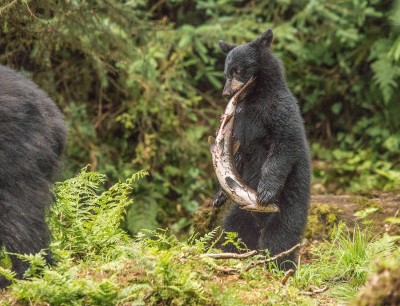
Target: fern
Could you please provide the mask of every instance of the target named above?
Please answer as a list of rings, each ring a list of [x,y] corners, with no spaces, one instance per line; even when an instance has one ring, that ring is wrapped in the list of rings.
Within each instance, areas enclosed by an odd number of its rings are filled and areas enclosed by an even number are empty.
[[[14,272],[9,269],[4,268],[0,266],[0,276],[2,276],[6,278],[8,280],[12,280],[15,276],[15,272]]]
[[[85,167],[77,177],[65,181],[56,185],[57,200],[52,209],[52,216],[50,220],[51,228],[55,239],[61,248],[71,251],[80,258],[90,258],[94,256],[100,256],[104,259],[115,258],[115,246],[122,245],[129,243],[129,237],[120,227],[125,210],[133,202],[129,195],[131,191],[133,182],[140,178],[144,177],[147,173],[143,171],[134,174],[125,182],[120,182],[114,185],[110,189],[98,194],[99,189],[103,187],[106,177],[98,173],[90,172]]]
[[[394,60],[395,61],[399,61],[400,59],[400,36],[398,36],[396,40],[394,42],[388,53],[388,57]]]
[[[225,232],[225,240],[223,244],[221,245],[225,246],[229,244],[232,244],[238,251],[242,251],[247,250],[247,246],[244,243],[241,238],[239,238],[237,233],[235,232]]]
[[[138,242],[142,242],[145,246],[163,249],[167,249],[181,245],[177,237],[171,234],[168,229],[162,229],[152,230],[144,229],[135,236],[135,240]]]
[[[400,66],[395,66],[393,62],[387,57],[382,57],[374,62],[371,66],[374,73],[374,77],[373,78],[374,82],[378,85],[380,89],[385,102],[388,103],[392,98],[394,94],[395,89],[399,89],[400,71]]]
[[[196,238],[197,234],[196,233],[191,236],[188,241],[189,245],[193,245],[201,252],[207,252],[214,248],[215,245],[222,239],[224,232],[221,228],[222,227],[216,227],[216,228],[212,230],[212,231],[197,239]]]

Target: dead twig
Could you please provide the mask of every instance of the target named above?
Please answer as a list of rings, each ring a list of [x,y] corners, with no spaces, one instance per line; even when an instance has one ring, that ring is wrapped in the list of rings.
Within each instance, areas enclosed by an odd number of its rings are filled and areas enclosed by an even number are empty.
[[[301,294],[311,296],[316,294],[325,292],[328,288],[328,286],[326,286],[322,288],[318,288],[314,290],[310,291],[302,291]]]
[[[285,274],[281,281],[281,284],[284,285],[285,285],[290,276],[292,276],[295,272],[295,270],[293,269],[289,269]]]
[[[208,257],[216,259],[244,259],[252,256],[258,253],[256,252],[258,251],[254,250],[249,252],[241,254],[233,253],[219,253],[211,254],[213,253],[207,254],[201,254],[200,256],[201,258]]]
[[[13,6],[17,1],[18,0],[13,0],[13,1],[1,7],[0,8],[0,14],[8,8]]]
[[[274,261],[280,258],[288,255],[295,251],[296,249],[300,248],[301,244],[298,244],[286,251],[280,253],[274,256],[267,259],[257,261],[250,264],[243,270],[246,271],[246,272],[251,269],[255,267],[255,266],[262,265],[266,264],[266,263]]]
[[[231,275],[240,274],[240,271],[238,269],[227,267],[217,266],[216,268],[218,272],[223,273],[221,274],[226,274]]]

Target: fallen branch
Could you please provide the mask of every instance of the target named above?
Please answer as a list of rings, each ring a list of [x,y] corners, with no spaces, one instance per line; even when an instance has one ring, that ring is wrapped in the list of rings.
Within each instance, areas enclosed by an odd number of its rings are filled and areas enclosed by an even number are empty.
[[[225,274],[232,275],[239,274],[240,272],[239,270],[234,268],[226,267],[217,266],[216,268],[218,272],[223,273],[221,274]]]
[[[325,292],[328,288],[328,286],[324,286],[326,287],[316,289],[312,291],[302,291],[301,294],[311,296],[316,294]]]
[[[290,276],[292,276],[295,272],[295,270],[293,269],[289,269],[285,274],[281,281],[281,284],[284,285],[285,285]]]
[[[244,259],[252,256],[258,253],[256,252],[258,251],[254,250],[249,252],[240,254],[236,253],[221,253],[211,254],[213,253],[208,254],[204,254],[200,255],[201,258],[208,257],[216,259]]]
[[[251,269],[255,267],[255,266],[262,265],[266,264],[266,263],[274,261],[278,259],[286,256],[292,253],[297,249],[300,248],[301,244],[298,244],[286,251],[280,253],[274,256],[267,259],[257,261],[250,264],[243,270],[246,271],[246,272]]]

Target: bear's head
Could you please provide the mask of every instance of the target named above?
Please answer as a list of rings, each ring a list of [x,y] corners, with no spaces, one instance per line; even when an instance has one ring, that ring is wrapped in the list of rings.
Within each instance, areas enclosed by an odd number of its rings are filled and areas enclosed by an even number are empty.
[[[262,35],[252,42],[240,45],[229,44],[221,40],[219,43],[220,49],[227,54],[225,62],[224,75],[225,73],[226,81],[222,95],[225,97],[232,97],[252,76],[256,76],[262,68],[261,65],[261,57],[265,52],[266,50],[270,48],[273,38],[273,33],[271,29],[267,29]]]

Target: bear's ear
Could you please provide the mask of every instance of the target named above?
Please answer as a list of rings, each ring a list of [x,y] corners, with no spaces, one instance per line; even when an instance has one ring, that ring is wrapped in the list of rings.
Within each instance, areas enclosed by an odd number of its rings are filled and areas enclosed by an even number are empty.
[[[236,47],[236,45],[227,43],[221,40],[219,42],[219,46],[222,51],[226,54],[227,53]]]
[[[271,46],[273,38],[273,33],[271,29],[267,29],[259,38],[254,41],[254,43],[260,46],[264,46],[269,47]]]

